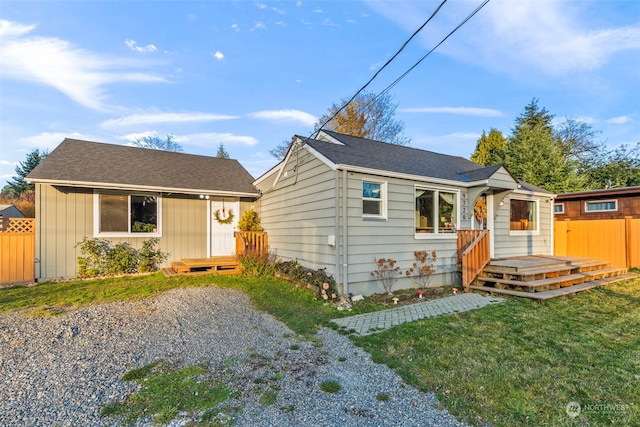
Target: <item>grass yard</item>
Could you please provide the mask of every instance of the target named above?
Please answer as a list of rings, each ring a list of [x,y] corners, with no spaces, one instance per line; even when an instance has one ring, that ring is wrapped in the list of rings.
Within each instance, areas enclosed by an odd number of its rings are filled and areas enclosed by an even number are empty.
[[[374,360],[394,368],[406,381],[425,391],[435,391],[446,408],[462,420],[474,425],[515,426],[640,425],[640,289],[640,278],[582,293],[570,298],[549,300],[543,304],[518,298],[508,298],[505,303],[478,310],[405,324],[381,333],[365,337],[351,338],[373,355]],[[257,308],[270,313],[285,323],[296,333],[311,339],[320,325],[330,325],[330,319],[348,314],[314,300],[311,292],[297,288],[278,279],[211,275],[166,278],[159,273],[153,275],[41,284],[30,288],[0,289],[0,314],[25,309],[27,315],[53,315],[91,304],[140,299],[173,288],[215,285],[221,287],[239,289],[247,293]],[[581,411],[574,419],[567,414],[567,405],[572,402],[580,403]],[[379,310],[370,303],[356,312]],[[573,405],[569,413],[577,415]]]
[[[585,425],[640,426],[640,278],[582,293],[570,298],[549,300],[543,304],[519,298],[510,298],[504,303],[479,310],[406,324],[375,335],[353,338],[355,342],[372,354],[375,361],[393,367],[407,382],[427,391],[436,391],[440,400],[449,411],[460,419],[473,425],[516,426],[562,426]],[[574,419],[567,414],[567,406],[571,401],[581,404],[581,412]]]

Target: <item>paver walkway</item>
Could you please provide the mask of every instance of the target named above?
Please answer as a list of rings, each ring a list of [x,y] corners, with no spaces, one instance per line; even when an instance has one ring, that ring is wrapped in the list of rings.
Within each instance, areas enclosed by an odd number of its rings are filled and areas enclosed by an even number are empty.
[[[466,293],[408,305],[392,309],[346,317],[331,321],[358,335],[367,335],[383,331],[397,325],[408,322],[441,315],[467,311],[503,302],[503,298],[483,296],[475,293]]]

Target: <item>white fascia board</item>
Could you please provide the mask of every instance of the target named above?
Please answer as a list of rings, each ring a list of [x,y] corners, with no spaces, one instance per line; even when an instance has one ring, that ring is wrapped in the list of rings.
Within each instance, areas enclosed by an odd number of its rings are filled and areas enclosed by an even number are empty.
[[[432,177],[400,173],[392,172],[384,170],[379,170],[361,167],[351,166],[350,165],[338,164],[335,168],[342,170],[359,173],[382,176],[386,177],[403,179],[412,181],[436,184],[440,184],[448,186],[453,186],[467,188],[479,186],[488,185],[488,180],[482,180],[478,181],[466,182],[442,179]]]
[[[258,178],[253,182],[253,185],[256,186],[274,174],[279,172],[280,169],[282,169],[284,163],[282,160],[281,162],[272,167],[269,171],[266,172]]]
[[[308,145],[304,145],[303,147],[310,153],[314,155],[316,157],[323,163],[328,166],[331,170],[336,171],[334,170],[338,169],[338,165],[337,165],[322,154],[310,146]]]
[[[323,131],[319,131],[318,137],[316,139],[326,142],[344,146],[344,143],[343,143],[337,139],[329,135]]]
[[[557,195],[552,193],[547,193],[532,191],[527,190],[522,188],[517,188],[519,189],[513,190],[514,194],[530,195],[538,197],[542,197],[547,198],[554,199],[558,196]]]
[[[31,182],[46,184],[56,186],[54,185],[69,187],[87,188],[109,190],[118,190],[135,191],[159,193],[173,193],[195,195],[224,196],[251,197],[257,197],[258,193],[248,193],[228,191],[220,191],[205,189],[190,189],[167,187],[157,187],[137,185],[103,183],[76,181],[72,182],[59,180],[38,179]]]

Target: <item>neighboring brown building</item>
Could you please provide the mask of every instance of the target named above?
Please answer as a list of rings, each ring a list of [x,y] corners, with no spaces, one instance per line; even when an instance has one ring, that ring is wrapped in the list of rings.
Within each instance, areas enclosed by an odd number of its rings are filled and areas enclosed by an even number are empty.
[[[559,194],[555,201],[554,211],[556,220],[573,219],[618,219],[629,217],[640,218],[640,186],[635,187],[615,188],[578,192]]]

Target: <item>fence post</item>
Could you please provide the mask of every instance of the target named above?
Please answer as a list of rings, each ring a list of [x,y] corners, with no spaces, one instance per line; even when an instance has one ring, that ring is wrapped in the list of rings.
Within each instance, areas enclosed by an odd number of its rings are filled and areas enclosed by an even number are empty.
[[[631,250],[632,246],[631,237],[631,222],[632,216],[625,216],[625,244],[626,266],[627,269],[632,267],[632,256]]]

